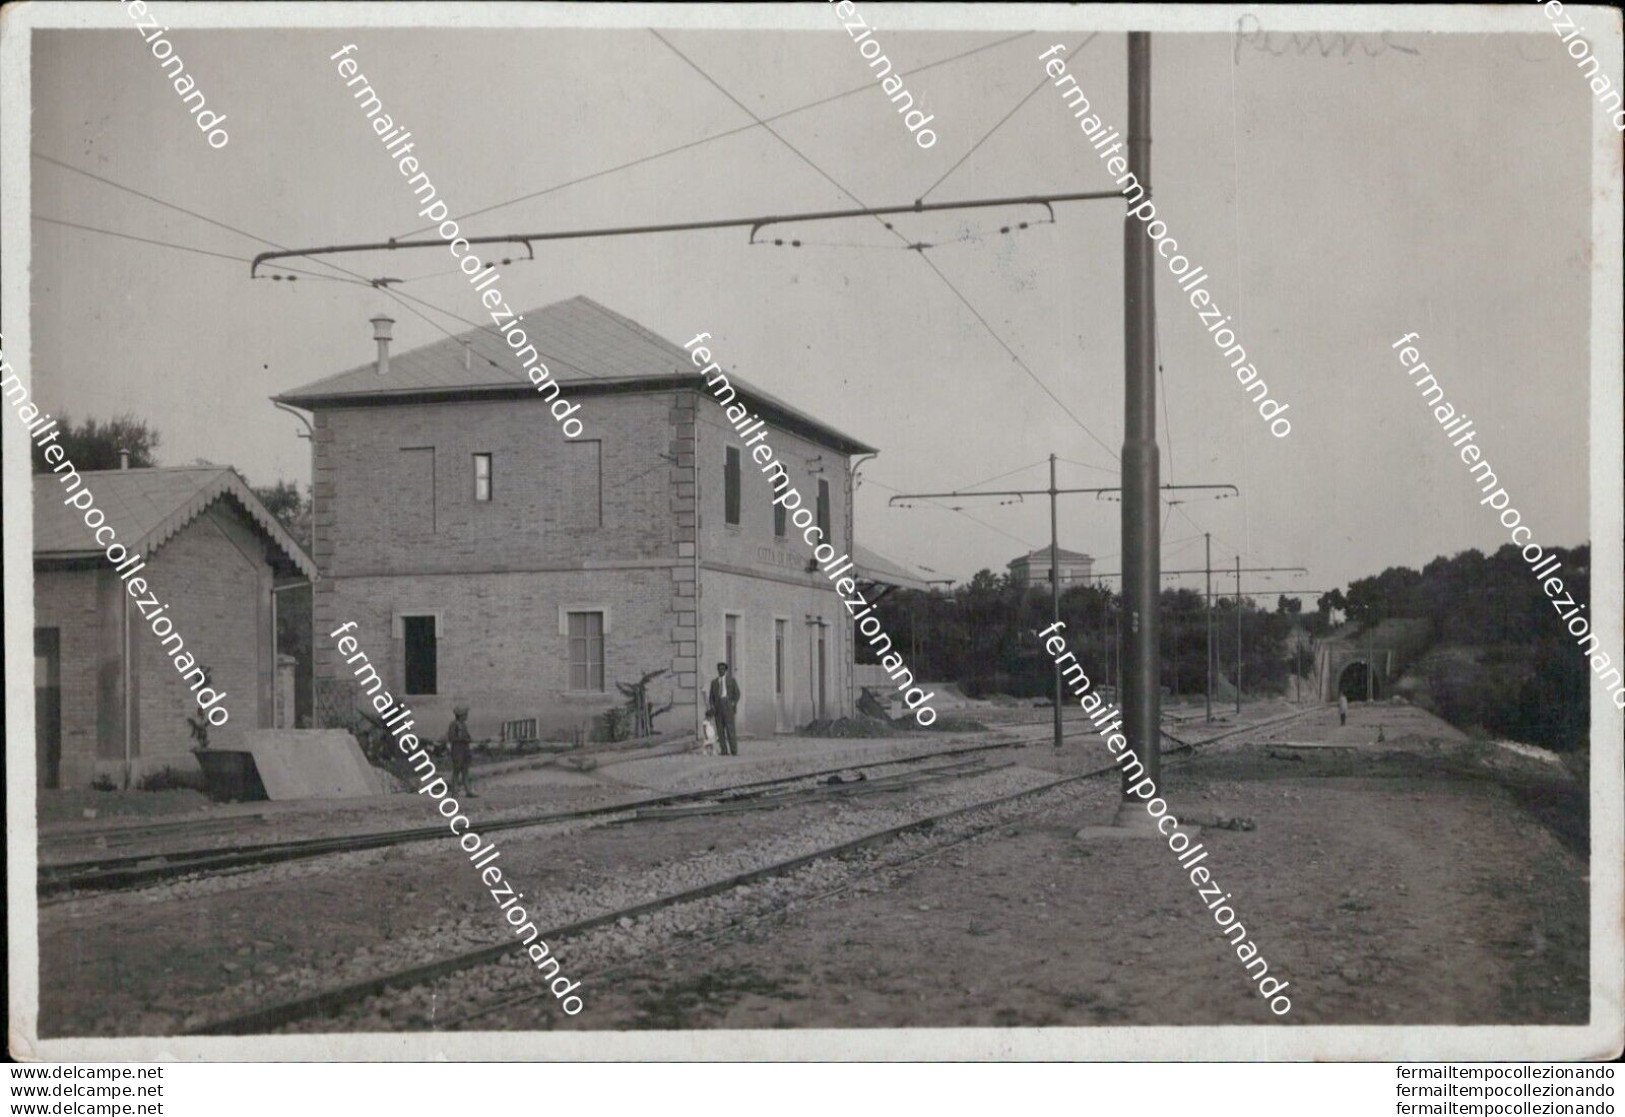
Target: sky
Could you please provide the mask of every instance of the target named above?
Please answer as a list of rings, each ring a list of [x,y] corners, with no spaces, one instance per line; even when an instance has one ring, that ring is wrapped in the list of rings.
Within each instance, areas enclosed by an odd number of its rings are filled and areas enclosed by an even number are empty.
[[[1281,36],[1161,33],[1152,37],[1155,205],[1277,400],[1290,404],[1291,435],[1274,438],[1167,271],[1157,270],[1162,480],[1238,485],[1240,499],[1192,498],[1165,511],[1164,568],[1202,566],[1202,532],[1212,532],[1215,565],[1307,566],[1295,584],[1316,589],[1507,538],[1398,363],[1391,343],[1409,332],[1541,543],[1568,546],[1587,540],[1592,96],[1554,35],[1394,33],[1324,57]],[[33,59],[33,214],[245,259],[268,246],[221,224],[288,247],[383,240],[422,228],[418,207],[328,57],[346,44],[455,213],[481,208],[752,123],[737,101],[764,117],[857,88],[850,96],[753,128],[468,219],[473,234],[691,220],[846,207],[1113,188],[1041,65],[1040,52],[1065,42],[1068,68],[1107,123],[1127,126],[1123,33],[976,31],[879,30],[875,36],[900,72],[998,43],[904,79],[939,139],[918,149],[833,13],[826,29],[775,31],[631,30],[184,30],[169,35],[212,109],[226,113],[230,144],[211,149],[134,29],[37,31]],[[1058,454],[1063,486],[1112,486],[1123,429],[1122,204],[1099,201],[1035,208],[897,217],[900,234],[936,247],[909,252],[872,219],[800,226],[804,247],[750,246],[742,229],[557,243],[503,269],[509,303],[532,308],[583,293],[680,344],[704,330],[718,359],[761,387],[882,451],[860,471],[858,540],[938,578],[963,580],[1049,542],[1046,500],[887,507],[896,492],[1044,486],[1047,454]],[[42,405],[79,416],[135,412],[162,432],[161,464],[232,463],[255,484],[308,479],[308,444],[268,397],[372,358],[371,316],[394,317],[397,353],[445,335],[372,287],[316,279],[250,281],[245,263],[33,221],[32,365]],[[408,279],[399,289],[475,322],[483,312],[444,249],[335,257],[356,274]],[[1087,496],[1062,498],[1060,544],[1118,570],[1119,505]],[[84,177],[42,155],[212,219],[218,226]],[[1246,586],[1292,588],[1293,578],[1246,577]],[[453,334],[467,324],[424,310]]]

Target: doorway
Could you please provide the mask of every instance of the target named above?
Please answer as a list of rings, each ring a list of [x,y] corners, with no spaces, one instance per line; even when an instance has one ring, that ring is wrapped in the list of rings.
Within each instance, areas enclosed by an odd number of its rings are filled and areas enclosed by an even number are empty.
[[[788,619],[774,618],[773,661],[773,675],[776,712],[776,732],[787,733],[793,730],[793,720],[786,683],[789,676],[788,653]]]
[[[816,670],[817,673],[816,715],[819,720],[827,720],[828,716],[826,706],[826,652],[827,644],[826,639],[827,627],[821,619],[818,623],[817,634]]]

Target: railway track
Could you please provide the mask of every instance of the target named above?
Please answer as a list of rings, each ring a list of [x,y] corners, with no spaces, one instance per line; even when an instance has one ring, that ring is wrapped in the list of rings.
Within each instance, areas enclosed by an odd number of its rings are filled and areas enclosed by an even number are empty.
[[[41,865],[38,870],[38,895],[41,900],[70,894],[137,887],[199,874],[222,874],[324,856],[383,848],[399,844],[440,839],[446,835],[442,825],[426,826],[330,837],[222,846],[148,854],[134,854]],[[1048,741],[1052,735],[1045,732],[1014,739],[841,766],[781,777],[639,799],[570,811],[546,813],[487,823],[481,831],[493,833],[538,826],[585,821],[632,812],[646,819],[665,817],[660,809],[715,800],[725,802],[734,795],[763,791],[843,773],[971,755]],[[190,824],[162,823],[131,829],[165,834]],[[1089,738],[1094,731],[1083,727],[1064,732],[1063,739]],[[1260,725],[1237,727],[1203,740],[1204,744]],[[1164,729],[1164,735],[1184,749],[1188,744]]]
[[[545,929],[541,939],[556,943],[613,924],[727,892],[766,879],[783,876],[820,860],[848,857],[907,835],[922,833],[972,815],[1026,802],[1119,770],[1115,762],[1052,780],[1034,787],[921,817],[843,842],[652,899]],[[386,991],[424,984],[469,968],[496,962],[520,949],[517,943],[505,941],[446,956],[406,968],[335,986],[326,990],[207,1022],[187,1031],[190,1035],[227,1035],[256,1034],[315,1017],[328,1017]],[[1260,722],[1234,727],[1200,740],[1178,741],[1163,750],[1164,756],[1192,751],[1238,734],[1257,731],[1300,719],[1316,711],[1313,707]],[[999,818],[896,865],[886,865],[875,871],[887,871],[935,854],[1011,823],[1011,818]],[[532,998],[529,994],[519,1000],[464,1013],[458,1020],[473,1019]],[[989,747],[1006,747],[1050,739],[1048,734],[1036,737]],[[962,766],[969,775],[993,770]],[[1068,736],[1094,736],[1092,730]],[[853,881],[833,891],[844,891]]]
[[[447,835],[444,826],[432,825],[343,836],[205,848],[143,855],[138,854],[43,865],[38,870],[38,893],[42,899],[72,892],[97,891],[134,887],[201,873],[218,874],[334,854],[371,850],[405,843],[442,839]],[[737,794],[761,791],[849,772],[918,763],[1014,747],[1029,743],[1032,739],[1024,738],[895,758],[847,764],[806,773],[621,802],[572,811],[546,813],[486,823],[481,833],[495,833],[530,827],[582,821],[688,803],[723,801]]]

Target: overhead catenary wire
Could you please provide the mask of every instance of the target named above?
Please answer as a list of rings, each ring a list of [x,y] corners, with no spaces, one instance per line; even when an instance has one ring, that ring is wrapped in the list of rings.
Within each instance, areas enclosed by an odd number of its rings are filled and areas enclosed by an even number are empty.
[[[32,220],[77,230],[186,252],[199,255],[241,263],[250,262],[249,258],[195,247],[82,224],[34,213]],[[280,270],[308,278],[364,286],[373,286],[368,282],[340,276],[327,275],[289,267],[281,267]]]
[[[930,186],[919,195],[921,199],[927,197],[965,162],[1010,119],[1047,84],[1049,79],[1043,79],[979,139],[951,166]],[[1088,46],[1100,33],[1096,31],[1080,42],[1071,52],[1073,56]]]
[[[1118,461],[1118,455],[1059,398],[996,331],[982,314],[947,276],[938,268],[934,262],[922,254],[921,259],[935,273],[1019,367],[1071,420],[1114,459]]]
[[[996,234],[990,231],[973,235],[967,229],[958,236],[935,242],[918,241],[910,242],[904,237],[900,243],[886,244],[818,241],[801,238],[756,239],[749,242],[750,247],[773,247],[799,249],[805,247],[871,249],[891,252],[936,250],[982,244]],[[1013,221],[998,228],[997,235],[1008,236],[1033,228],[1058,224],[1052,216],[1045,220]]]
[[[1088,469],[1098,472],[1102,472],[1115,476],[1120,475],[1120,471],[1067,458],[1062,457],[1058,457],[1058,461]]]
[[[771,127],[767,131],[861,208],[854,211],[835,211],[649,225],[554,231],[544,233],[462,238],[471,245],[499,241],[507,243],[631,235],[650,233],[751,226],[753,232],[767,224],[868,216],[880,221],[881,215],[1022,204],[1051,204],[1062,201],[1121,200],[1120,191],[1095,191],[1020,198],[979,199],[952,203],[928,203],[883,207],[870,207]],[[950,289],[1018,366],[1086,433],[1116,461],[1117,454],[1102,440],[1046,385],[965,296],[922,252],[919,256]],[[442,246],[440,240],[394,241],[378,243],[341,245],[260,254],[254,265],[283,256],[313,256],[338,252]],[[760,123],[760,118],[658,32],[650,31],[744,112]],[[907,241],[889,222],[882,222],[896,237]]]
[[[1014,468],[962,487],[966,489],[973,489],[981,485],[990,483],[1026,470],[1043,466],[1048,463],[1046,458],[1038,461]]]
[[[1030,549],[1038,546],[1031,541],[987,522],[961,509],[933,501],[927,502],[927,506],[952,512],[985,528],[1020,543]],[[902,491],[893,487],[871,479],[867,483],[896,494]]]
[[[938,267],[921,252],[920,258],[954,294],[1027,375],[1050,397],[1073,422],[1115,459],[1117,455],[1037,375],[1004,340],[981,313]],[[862,207],[869,208],[867,204],[774,129],[758,118],[754,112],[657,31],[651,29],[651,33],[681,58],[710,84],[765,128],[788,149],[844,195]],[[881,222],[897,237],[907,243],[907,239],[888,222]],[[875,220],[880,220],[880,214],[874,214]]]
[[[79,168],[38,151],[31,154],[40,160],[76,173],[109,187],[135,196],[276,249],[284,256],[300,255],[269,239],[105,177]],[[397,292],[351,269],[312,257],[312,262],[339,272],[357,284],[377,290],[402,306],[409,300],[499,339],[503,336],[496,330],[407,292]],[[254,276],[256,267],[266,254],[262,254],[250,263],[250,276]],[[424,319],[451,339],[456,337],[431,320]],[[541,353],[542,356],[563,364],[569,364],[553,354]],[[598,375],[577,369],[582,376],[593,379],[601,379]],[[287,265],[277,264],[278,269],[286,271],[294,270]],[[320,279],[319,273],[299,272]],[[485,358],[494,367],[501,367],[495,362]]]
[[[466,325],[472,325],[477,328],[497,337],[497,331],[472,322],[456,312],[448,311],[443,307],[438,306],[432,302],[420,298],[404,291],[394,291],[386,286],[380,286],[356,272],[349,272],[348,268],[335,267],[337,265],[327,265],[347,274],[342,276],[335,276],[319,275],[319,273],[307,272],[298,268],[289,267],[289,265],[277,265],[275,266],[287,272],[295,272],[310,278],[319,278],[319,280],[326,280],[335,281],[335,283],[348,283],[355,286],[366,286],[370,288],[378,289],[394,302],[426,322],[427,325],[448,338],[455,340],[456,335],[440,325],[436,321],[411,305],[411,301],[448,316]],[[85,176],[107,185],[113,189],[122,190],[162,206],[175,210],[209,224],[214,224],[220,228],[227,229],[238,236],[248,237],[254,241],[262,242],[262,244],[269,244],[276,247],[276,242],[243,229],[227,224],[205,215],[194,210],[190,210],[184,206],[180,206],[149,194],[133,188],[102,176],[97,176],[88,172],[83,172]],[[70,228],[82,229],[91,233],[97,233],[109,236],[120,237],[120,239],[129,239],[132,241],[145,242],[145,244],[153,244],[153,246],[170,247],[177,250],[184,250],[184,252],[195,252],[195,254],[209,255],[217,259],[236,260],[236,262],[245,262],[244,257],[237,257],[221,252],[213,252],[207,249],[195,249],[195,247],[183,246],[169,242],[159,241],[150,237],[139,237],[134,234],[120,233],[111,229],[100,229],[93,226],[85,226],[58,218],[48,218],[42,215],[38,218],[48,223],[61,224]],[[1012,540],[1015,540],[1025,546],[1035,546],[1031,541],[1014,534],[978,518],[962,510],[936,504],[936,507],[943,507],[948,511],[956,512],[954,514],[964,515],[965,519],[971,520],[977,524]],[[1024,468],[1032,468],[1036,465],[1042,465],[1042,462],[1036,462],[1024,467],[1020,467],[1015,470],[1010,470],[982,481],[977,481],[976,485],[985,485],[991,481],[1019,472]],[[1099,472],[1111,473],[1114,470],[1107,470],[1091,463],[1083,462],[1077,462],[1071,459],[1063,459],[1067,462],[1080,467]],[[72,164],[66,164],[61,161],[42,154],[39,157],[50,163],[65,167],[71,171],[78,171],[78,167],[73,167]],[[974,307],[960,293],[960,296],[972,313],[980,315]],[[1020,357],[1010,351],[1012,358],[1016,359],[1017,363],[1025,367],[1024,363],[1020,363]],[[990,329],[990,333],[993,333],[994,340],[1004,341]],[[500,367],[490,359],[486,358],[487,363],[492,364],[492,367]],[[431,276],[414,276],[414,278],[431,278]],[[955,294],[959,294],[958,288],[954,288]],[[890,488],[890,486],[881,485],[881,488]],[[895,493],[898,489],[889,489]],[[1043,386],[1042,382],[1038,382],[1042,388]],[[950,280],[949,285],[952,289],[952,284]],[[946,281],[946,276],[941,277]],[[1032,378],[1037,380],[1037,376]],[[1189,519],[1188,514],[1185,519]],[[1053,398],[1053,392],[1050,397]]]
[[[459,222],[543,196],[719,140],[753,130],[765,123],[769,123],[873,89],[876,85],[871,81],[836,94],[828,96],[764,118],[760,121],[681,144],[539,190],[464,213],[451,215]],[[1023,31],[910,70],[897,71],[899,76],[909,76],[951,63],[1031,35],[1032,31]],[[399,235],[403,239],[434,229],[430,224]]]
[[[650,28],[651,34],[686,63],[708,83],[754,120],[770,134],[844,195],[860,206],[867,206],[864,202],[797,148],[777,130],[773,128],[698,65],[657,30]]]

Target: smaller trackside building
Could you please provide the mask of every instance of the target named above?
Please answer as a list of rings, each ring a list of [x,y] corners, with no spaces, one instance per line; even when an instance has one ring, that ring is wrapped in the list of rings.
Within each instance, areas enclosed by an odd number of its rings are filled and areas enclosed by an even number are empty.
[[[196,700],[76,509],[64,505],[58,476],[40,473],[34,477],[35,665],[37,779],[40,787],[82,787],[101,774],[123,785],[127,762],[130,781],[165,766],[196,772],[187,718],[199,715]],[[208,666],[212,688],[226,691],[227,724],[209,728],[209,747],[238,748],[244,731],[274,724],[275,588],[303,583],[315,575],[314,565],[233,469],[217,467],[82,472],[80,476],[122,544],[147,563],[139,573],[197,663]]]
[[[315,415],[315,636],[318,689],[330,693],[356,681],[330,634],[347,622],[392,697],[411,706],[420,732],[439,739],[457,702],[469,703],[475,738],[497,737],[506,722],[535,720],[540,736],[561,739],[624,700],[615,686],[663,669],[649,690],[655,704],[675,703],[655,721],[657,731],[697,728],[715,662],[732,662],[742,692],[741,732],[758,738],[852,711],[852,631],[848,612],[797,531],[770,505],[771,487],[682,348],[589,299],[579,297],[524,312],[523,327],[585,429],[567,440],[511,350],[494,331],[477,330],[423,347],[385,357],[276,398]],[[851,547],[851,458],[873,450],[730,375],[742,402],[767,421],[767,440],[840,551]]]

